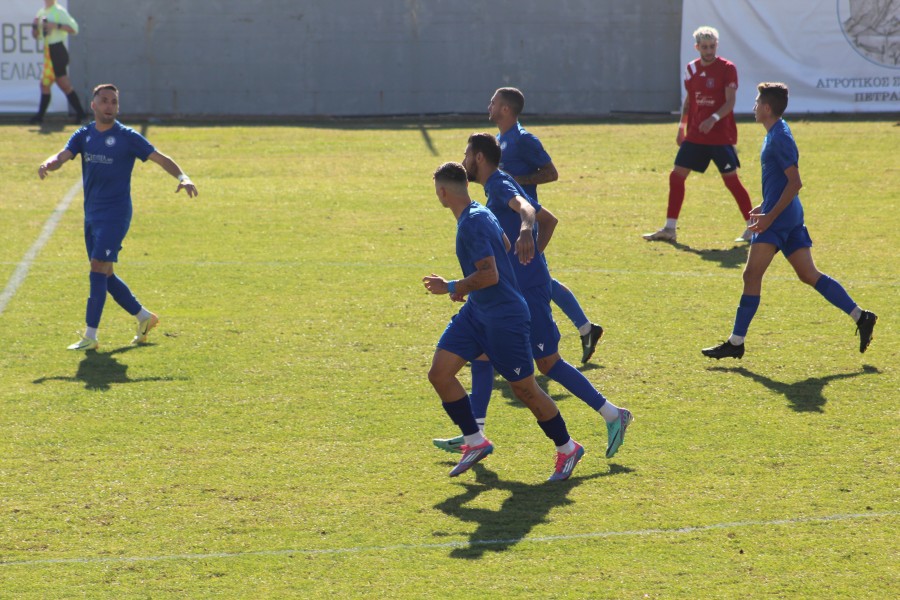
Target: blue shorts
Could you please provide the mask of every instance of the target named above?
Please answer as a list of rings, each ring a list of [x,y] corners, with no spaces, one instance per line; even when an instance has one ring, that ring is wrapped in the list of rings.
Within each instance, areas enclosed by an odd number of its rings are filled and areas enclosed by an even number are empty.
[[[813,244],[811,238],[805,225],[801,224],[791,228],[781,230],[770,228],[760,234],[754,234],[751,239],[751,244],[758,243],[767,243],[772,244],[787,257],[797,250],[803,248],[810,248]]]
[[[710,162],[713,161],[721,174],[733,172],[741,166],[734,145],[707,145],[684,141],[681,145],[675,159],[675,165],[701,173],[705,172]]]
[[[561,335],[552,315],[551,302],[552,283],[545,286],[537,286],[524,290],[523,294],[531,314],[531,326],[530,333],[532,353],[535,359],[543,358],[557,353]]]
[[[437,344],[438,348],[452,353],[471,362],[486,353],[496,371],[508,381],[515,382],[534,374],[534,365],[529,336],[530,324],[528,320],[497,322],[493,321],[483,322],[477,319],[468,302],[450,321]]]
[[[122,248],[122,244],[130,226],[130,221],[85,221],[84,227],[85,242],[89,259],[107,262],[117,262],[118,253]]]

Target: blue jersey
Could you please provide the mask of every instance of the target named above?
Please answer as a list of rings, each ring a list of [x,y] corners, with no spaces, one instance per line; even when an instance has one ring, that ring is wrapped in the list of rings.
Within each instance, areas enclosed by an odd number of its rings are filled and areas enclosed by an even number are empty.
[[[515,253],[515,243],[520,234],[522,220],[520,214],[509,207],[509,202],[517,195],[527,199],[538,213],[543,208],[526,193],[520,185],[508,174],[498,169],[488,179],[483,186],[487,200],[487,206],[496,217],[512,245],[509,254],[509,259],[513,265],[520,290],[526,290],[534,286],[550,284],[551,279],[547,265],[542,253],[536,253],[532,261],[527,265],[522,265]],[[536,222],[532,233],[537,245],[538,226]]]
[[[156,150],[142,135],[116,121],[111,129],[101,132],[96,129],[96,124],[92,123],[77,130],[70,138],[65,148],[75,155],[82,154],[85,220],[131,220],[132,204],[130,191],[131,177],[136,157],[144,162]]]
[[[760,160],[762,176],[762,191],[763,195],[762,212],[767,213],[771,211],[777,203],[788,182],[785,170],[792,166],[798,166],[799,152],[795,141],[787,124],[783,119],[779,119],[771,128],[763,141]],[[803,224],[804,220],[803,209],[798,195],[791,202],[776,218],[771,227],[779,230],[792,228]]]
[[[496,321],[510,319],[518,321],[528,320],[529,316],[528,309],[518,287],[514,271],[507,255],[503,237],[503,232],[495,216],[485,207],[473,201],[462,213],[457,221],[456,253],[464,276],[468,276],[476,271],[476,263],[490,256],[494,256],[499,278],[497,284],[471,292],[468,300],[479,319]]]
[[[552,162],[551,157],[544,149],[539,139],[524,129],[518,121],[515,125],[504,133],[497,135],[502,153],[500,169],[516,177],[530,174]],[[537,184],[521,186],[531,198],[537,201]]]

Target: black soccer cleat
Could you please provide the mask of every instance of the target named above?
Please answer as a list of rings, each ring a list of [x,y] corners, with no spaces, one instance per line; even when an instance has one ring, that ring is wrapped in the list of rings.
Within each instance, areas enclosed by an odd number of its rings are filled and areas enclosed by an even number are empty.
[[[717,359],[718,360],[724,358],[736,358],[740,359],[743,357],[745,350],[744,344],[735,345],[726,340],[724,342],[717,346],[702,349],[702,354],[708,357]]]
[[[873,333],[874,327],[877,321],[877,315],[869,311],[862,311],[861,315],[857,323],[857,328],[856,332],[859,336],[860,340],[860,353],[864,353],[870,344],[873,337]]]
[[[581,363],[584,364],[591,358],[595,351],[597,344],[602,337],[604,331],[602,327],[596,324],[591,324],[591,329],[589,333],[581,336],[581,340],[583,351]]]

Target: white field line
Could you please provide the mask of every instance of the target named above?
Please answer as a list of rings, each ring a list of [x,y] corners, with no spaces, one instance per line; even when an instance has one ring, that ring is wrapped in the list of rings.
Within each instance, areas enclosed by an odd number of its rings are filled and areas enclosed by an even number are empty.
[[[15,566],[41,566],[61,564],[89,564],[179,561],[299,555],[321,555],[379,553],[389,553],[435,549],[448,549],[541,542],[548,543],[563,541],[635,536],[633,537],[668,536],[737,528],[786,526],[799,524],[847,521],[900,516],[900,512],[892,511],[791,518],[765,521],[745,521],[666,529],[661,528],[619,531],[594,532],[552,536],[514,538],[510,539],[461,541],[437,543],[407,544],[387,546],[361,546],[345,548],[319,549],[292,549],[194,554],[178,554],[140,557],[81,557],[8,561],[0,561],[0,568]]]
[[[6,307],[24,281],[36,257],[49,240],[82,185],[80,176],[77,181],[64,196],[46,222],[40,234],[19,263],[0,296],[0,316],[4,312]]]

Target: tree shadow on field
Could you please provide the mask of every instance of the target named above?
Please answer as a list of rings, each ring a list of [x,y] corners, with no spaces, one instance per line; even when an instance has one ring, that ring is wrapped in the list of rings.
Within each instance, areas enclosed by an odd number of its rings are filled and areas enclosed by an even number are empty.
[[[754,380],[771,390],[784,395],[789,402],[792,409],[797,412],[813,412],[824,413],[823,408],[827,401],[823,394],[825,386],[832,381],[856,377],[861,375],[882,373],[875,366],[864,365],[859,372],[843,373],[819,377],[813,377],[793,383],[785,383],[776,381],[768,377],[750,371],[744,367],[710,367],[708,370],[735,373]]]
[[[48,381],[60,381],[83,382],[86,390],[108,391],[113,384],[122,384],[155,381],[172,381],[176,378],[165,377],[130,378],[127,374],[128,366],[118,362],[112,355],[121,354],[138,348],[141,346],[125,346],[106,353],[99,353],[95,351],[86,352],[74,376],[60,376],[42,377],[34,380],[33,384],[42,384]]]
[[[545,482],[530,484],[513,481],[504,481],[482,464],[472,467],[476,479],[475,483],[462,483],[463,492],[435,505],[437,509],[464,522],[478,522],[478,527],[471,535],[467,546],[452,549],[450,557],[473,560],[482,558],[486,551],[503,552],[523,541],[535,526],[547,522],[547,517],[554,508],[574,503],[567,497],[570,491],[584,482],[603,477],[631,473],[632,469],[611,463],[609,472],[580,477],[573,477],[561,482]],[[509,496],[497,511],[481,508],[470,508],[465,505],[474,500],[484,491],[503,490],[509,492]]]
[[[707,261],[719,263],[720,267],[731,269],[741,268],[746,262],[750,245],[745,243],[738,245],[734,245],[732,248],[723,250],[719,249],[696,249],[684,244],[676,242],[668,242],[675,248],[683,252],[694,254]]]

